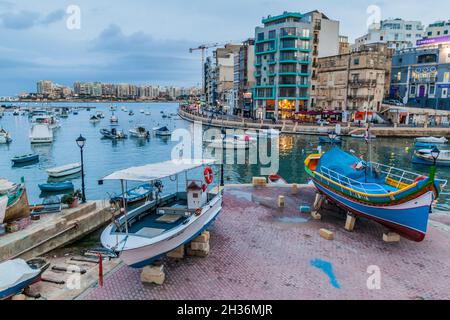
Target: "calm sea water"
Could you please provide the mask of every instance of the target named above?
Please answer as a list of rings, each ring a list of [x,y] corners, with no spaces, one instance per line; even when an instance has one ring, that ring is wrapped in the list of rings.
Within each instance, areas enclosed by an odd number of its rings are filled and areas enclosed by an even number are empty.
[[[172,150],[179,142],[153,137],[148,140],[129,139],[116,142],[102,139],[99,130],[103,128],[109,128],[110,104],[92,104],[56,103],[51,106],[88,106],[97,108],[90,111],[80,110],[78,115],[71,115],[66,119],[60,119],[61,128],[55,131],[55,142],[50,145],[31,145],[29,141],[30,122],[27,116],[14,116],[8,112],[0,121],[0,125],[12,134],[13,142],[8,145],[0,145],[0,176],[16,182],[23,176],[27,183],[30,202],[39,204],[46,195],[41,194],[37,184],[48,182],[46,169],[80,161],[80,151],[74,140],[81,134],[87,139],[85,150],[86,191],[88,199],[105,199],[110,194],[119,192],[119,184],[108,182],[101,186],[97,183],[99,179],[114,171],[130,167],[170,160]],[[119,118],[119,128],[127,131],[137,125],[143,125],[149,130],[158,125],[166,125],[172,130],[176,128],[190,128],[191,124],[176,117],[163,120],[161,110],[168,114],[177,112],[178,104],[161,103],[151,104],[122,103],[114,104],[117,108],[116,114]],[[318,137],[310,136],[280,136],[280,174],[289,182],[303,183],[308,181],[302,165],[308,153],[316,151],[318,144]],[[385,138],[376,140],[372,145],[373,160],[385,164],[424,174],[428,173],[429,167],[411,164],[413,139],[403,139]],[[260,175],[259,165],[226,165],[225,176],[227,183],[250,183],[253,176]],[[11,162],[13,156],[34,152],[40,154],[40,163],[20,168],[13,168]],[[367,146],[363,141],[352,139],[344,139],[343,148],[347,150],[353,149],[358,154],[367,154]],[[450,211],[450,195],[444,194],[440,201],[439,210]],[[97,111],[103,111],[106,117],[98,124],[89,123],[89,118]],[[439,178],[450,179],[450,168],[439,168]],[[73,181],[77,189],[81,187],[81,178],[75,176]],[[134,117],[120,110],[122,106],[134,112]],[[152,112],[150,117],[140,113],[141,109]]]

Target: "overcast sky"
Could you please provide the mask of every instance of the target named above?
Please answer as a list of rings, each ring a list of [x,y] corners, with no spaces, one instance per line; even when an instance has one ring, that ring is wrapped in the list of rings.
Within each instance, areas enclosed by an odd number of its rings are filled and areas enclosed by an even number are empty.
[[[189,54],[188,48],[204,43],[245,39],[254,35],[254,27],[259,24],[263,16],[280,14],[284,11],[306,12],[316,9],[341,22],[341,34],[349,36],[351,40],[365,33],[368,18],[367,7],[376,4],[380,9],[382,19],[399,17],[412,20],[420,20],[425,24],[440,20],[450,20],[450,0],[402,0],[380,1],[352,0],[220,0],[129,0],[125,1],[109,0],[0,0],[0,95],[15,95],[22,91],[35,91],[35,81],[45,79],[71,86],[74,81],[99,81],[186,85],[197,85],[201,80],[200,52]],[[67,24],[74,16],[66,12],[69,5],[77,5],[81,11],[80,29],[68,29]]]

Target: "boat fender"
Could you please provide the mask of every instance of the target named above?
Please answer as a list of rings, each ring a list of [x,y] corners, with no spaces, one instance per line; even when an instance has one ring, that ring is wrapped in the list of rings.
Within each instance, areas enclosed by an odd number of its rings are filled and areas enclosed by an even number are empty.
[[[195,214],[196,216],[200,216],[202,212],[202,209],[198,208],[200,209],[196,209]]]
[[[414,180],[414,183],[417,183],[426,179],[428,178],[424,176],[420,176],[418,177]]]
[[[204,176],[206,184],[208,185],[212,184],[213,180],[213,172],[211,168],[210,167],[206,167],[204,171]]]
[[[202,191],[205,192],[206,192],[207,188],[207,186],[208,185],[204,184],[202,186]]]

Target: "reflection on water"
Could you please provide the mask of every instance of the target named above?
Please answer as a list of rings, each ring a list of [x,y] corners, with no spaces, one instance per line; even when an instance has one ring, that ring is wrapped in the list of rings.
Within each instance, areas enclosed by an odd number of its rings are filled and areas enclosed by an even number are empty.
[[[102,140],[99,130],[103,128],[110,128],[109,119],[111,115],[108,104],[90,104],[97,108],[90,111],[80,111],[78,115],[71,115],[66,119],[60,119],[62,127],[55,132],[55,142],[50,145],[30,145],[28,137],[30,128],[29,119],[25,116],[14,117],[8,112],[0,121],[0,125],[12,134],[13,142],[9,145],[0,145],[0,176],[18,182],[23,175],[27,182],[30,202],[39,202],[40,191],[37,184],[48,182],[48,177],[45,170],[57,166],[80,161],[80,152],[74,140],[81,134],[87,138],[87,144],[85,148],[86,193],[89,199],[102,199],[108,197],[107,193],[114,194],[119,193],[119,185],[115,183],[106,183],[102,186],[98,185],[97,181],[113,171],[135,166],[169,160],[173,148],[178,145],[179,141],[172,142],[170,138],[160,138],[153,136],[148,140],[129,137],[127,140],[120,141]],[[172,130],[179,128],[188,128],[192,131],[191,124],[180,119],[163,118],[161,112],[176,113],[178,104],[119,104],[115,113],[119,118],[119,128],[128,133],[128,130],[138,125],[143,125],[149,130],[157,126],[166,125]],[[319,144],[319,138],[315,136],[290,136],[282,135],[279,142],[280,160],[280,174],[290,183],[306,183],[308,179],[304,171],[304,161],[308,154],[316,152]],[[373,161],[424,174],[429,173],[429,167],[411,164],[413,139],[379,138],[372,143],[372,155]],[[225,183],[250,183],[253,176],[261,175],[260,166],[250,164],[238,165],[226,164],[225,169]],[[354,150],[356,155],[367,159],[368,147],[363,140],[344,138],[342,148],[346,150]],[[12,167],[11,158],[17,155],[27,154],[32,152],[40,155],[40,162],[22,167]],[[447,190],[440,200],[439,210],[450,211],[450,196]],[[103,111],[106,117],[95,125],[89,122],[89,117],[99,110]],[[450,179],[450,168],[439,168],[438,173],[439,178]],[[80,176],[70,178],[77,189],[81,186]],[[128,112],[119,111],[122,105],[135,112],[135,116],[129,116]],[[151,111],[151,116],[139,113],[140,109]],[[321,147],[325,152],[331,145],[325,145]],[[233,158],[226,159],[228,163],[233,162]],[[85,103],[79,105],[84,106],[90,105]],[[71,106],[76,104],[65,104]]]

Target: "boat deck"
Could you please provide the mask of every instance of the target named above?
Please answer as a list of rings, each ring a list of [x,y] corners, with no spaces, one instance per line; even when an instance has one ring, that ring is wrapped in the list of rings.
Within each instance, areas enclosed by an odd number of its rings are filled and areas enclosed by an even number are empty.
[[[299,206],[313,204],[316,190],[309,186],[299,186],[299,193],[293,197],[290,189],[278,186],[262,188],[241,185],[226,187],[224,193],[224,205],[222,213],[211,227],[211,252],[207,258],[186,257],[183,261],[165,260],[166,280],[162,286],[144,286],[140,280],[140,271],[122,266],[107,276],[103,288],[95,287],[85,292],[79,299],[98,300],[148,300],[171,299],[180,300],[203,299],[221,300],[260,299],[365,299],[369,300],[388,299],[450,299],[450,260],[444,257],[450,256],[450,221],[448,214],[444,214],[441,219],[432,214],[428,235],[421,244],[402,239],[400,243],[388,244],[382,241],[383,228],[375,222],[359,218],[354,233],[344,231],[345,216],[338,213],[334,207],[325,206],[321,221],[314,220],[307,214],[300,213]],[[367,287],[367,281],[377,267],[381,273],[381,290],[372,290]],[[326,241],[320,237],[319,231],[322,227],[334,232],[335,241]],[[276,207],[279,194],[285,196],[285,209]]]

